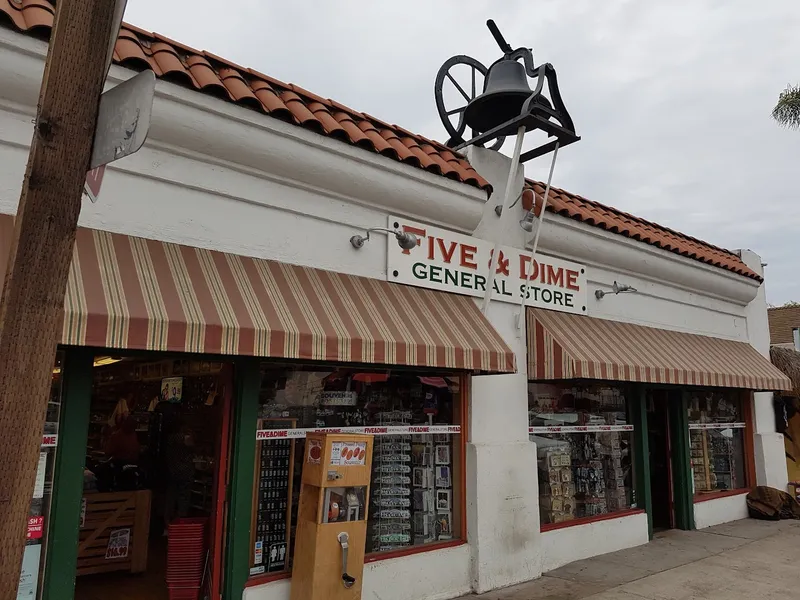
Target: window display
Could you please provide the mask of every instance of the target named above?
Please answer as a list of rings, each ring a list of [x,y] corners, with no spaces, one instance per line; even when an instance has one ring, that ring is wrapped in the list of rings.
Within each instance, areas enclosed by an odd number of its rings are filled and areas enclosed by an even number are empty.
[[[397,551],[424,544],[460,538],[461,504],[459,483],[463,456],[460,433],[461,411],[460,382],[458,375],[431,376],[402,371],[366,372],[355,369],[325,369],[264,363],[261,372],[260,408],[257,438],[255,507],[250,576],[286,571],[291,568],[303,456],[322,449],[305,448],[307,432],[316,430],[349,431],[374,435],[370,498],[362,498],[357,491],[348,489],[331,495],[328,520],[350,519],[351,513],[367,514],[366,553]],[[280,544],[288,560],[270,565],[267,560],[270,544]],[[363,454],[357,449],[342,448],[340,459],[345,462],[363,460]],[[277,457],[263,452],[273,446],[284,453]]]
[[[53,371],[50,395],[48,400],[34,488],[28,518],[26,540],[20,576],[17,598],[34,600],[42,595],[40,581],[42,573],[41,565],[43,561],[47,538],[47,527],[49,519],[50,503],[52,499],[55,458],[57,448],[61,403],[61,389],[63,354],[58,351]]]
[[[628,424],[626,400],[622,388],[589,384],[577,386],[529,383],[529,437],[537,446],[540,507],[540,518],[543,525],[567,522],[572,520],[593,517],[632,508],[632,458],[633,426]]]
[[[747,488],[744,444],[746,428],[743,412],[743,403],[738,391],[715,392],[694,393],[689,397],[688,410],[691,456],[695,495],[700,495],[729,490]]]

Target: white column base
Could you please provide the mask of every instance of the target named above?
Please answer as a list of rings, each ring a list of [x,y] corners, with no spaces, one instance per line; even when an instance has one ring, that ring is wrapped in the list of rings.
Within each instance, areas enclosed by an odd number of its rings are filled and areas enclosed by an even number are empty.
[[[754,448],[757,484],[787,491],[788,479],[786,464],[784,439],[782,434],[775,432],[767,432],[754,434]]]
[[[542,573],[541,536],[539,528],[539,517],[536,445],[528,441],[497,444],[467,444],[467,504],[468,538],[471,551],[471,575],[473,591],[478,594],[538,578]]]

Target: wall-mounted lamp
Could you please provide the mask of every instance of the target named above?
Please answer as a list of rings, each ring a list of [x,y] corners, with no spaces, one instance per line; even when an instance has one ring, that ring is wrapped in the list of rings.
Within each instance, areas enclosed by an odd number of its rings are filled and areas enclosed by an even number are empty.
[[[397,229],[379,228],[371,228],[366,231],[366,236],[359,235],[355,235],[350,238],[350,243],[355,249],[359,249],[363,247],[365,242],[369,241],[371,232],[379,231],[394,235],[400,247],[405,250],[410,250],[418,245],[418,238],[413,234],[408,232],[404,232]]]
[[[519,222],[520,227],[525,231],[529,233],[533,231],[534,227],[535,217],[534,210],[531,208]]]
[[[503,210],[503,204],[497,204],[494,208],[495,213],[499,218],[502,214]],[[523,196],[525,189],[518,195],[514,201],[509,207],[509,209],[513,208],[520,200]]]
[[[613,293],[615,295],[622,293],[634,293],[638,291],[637,289],[629,285],[625,284],[620,284],[615,281],[614,280],[611,292],[598,289],[595,292],[595,296],[598,300],[602,299],[605,295]]]

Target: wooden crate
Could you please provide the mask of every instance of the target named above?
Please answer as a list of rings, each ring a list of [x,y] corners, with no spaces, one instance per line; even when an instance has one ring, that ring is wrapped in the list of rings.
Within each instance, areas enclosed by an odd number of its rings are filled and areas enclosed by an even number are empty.
[[[126,492],[85,494],[84,498],[86,503],[85,519],[80,531],[76,575],[83,575],[117,571],[142,572],[146,571],[149,535],[151,496],[150,489]],[[130,539],[127,556],[119,558],[105,558],[110,534],[117,529],[130,529]]]

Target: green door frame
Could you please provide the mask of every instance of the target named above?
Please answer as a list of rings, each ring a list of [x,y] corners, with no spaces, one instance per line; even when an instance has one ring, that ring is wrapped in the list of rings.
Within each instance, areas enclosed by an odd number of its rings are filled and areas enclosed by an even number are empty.
[[[635,385],[632,389],[632,397],[629,405],[630,409],[631,422],[634,427],[633,444],[634,458],[633,462],[635,471],[635,498],[637,507],[645,510],[647,514],[648,530],[648,539],[653,539],[652,496],[651,483],[651,473],[649,455],[649,442],[646,397],[646,388],[642,385]]]
[[[56,456],[53,481],[53,496],[49,515],[46,557],[44,578],[42,588],[42,600],[73,600],[74,596],[80,524],[80,510],[83,494],[83,472],[89,424],[95,349],[80,347],[66,347],[64,353],[62,399],[59,429],[59,444]],[[249,573],[250,541],[257,423],[260,382],[260,360],[239,358],[234,360],[236,393],[233,404],[234,414],[231,435],[230,481],[228,491],[228,508],[225,565],[223,579],[223,599],[241,599]]]
[[[90,413],[94,351],[87,348],[70,347],[65,349],[60,419],[53,477],[52,498],[49,515],[44,577],[42,591],[42,600],[72,600],[74,596],[80,524],[80,512],[83,493],[83,477]]]
[[[235,368],[236,394],[234,401],[234,412],[231,436],[230,471],[231,475],[229,487],[226,549],[223,585],[223,599],[228,600],[241,599],[249,575],[251,531],[253,504],[254,475],[260,382],[260,362],[258,358],[236,359]]]
[[[670,438],[673,504],[676,529],[694,530],[693,477],[690,462],[687,399],[685,394],[679,389],[669,387],[667,391],[667,406]],[[647,411],[647,394],[650,389],[666,389],[662,386],[636,385],[633,389],[633,397],[630,405],[631,421],[634,426],[635,478],[636,501],[638,506],[646,511],[648,516],[648,537],[653,540],[653,517],[650,462]]]
[[[685,530],[695,530],[693,492],[693,476],[690,463],[690,446],[688,422],[688,406],[686,394],[677,388],[669,391],[668,403],[673,480],[673,499],[675,515],[675,528]]]

